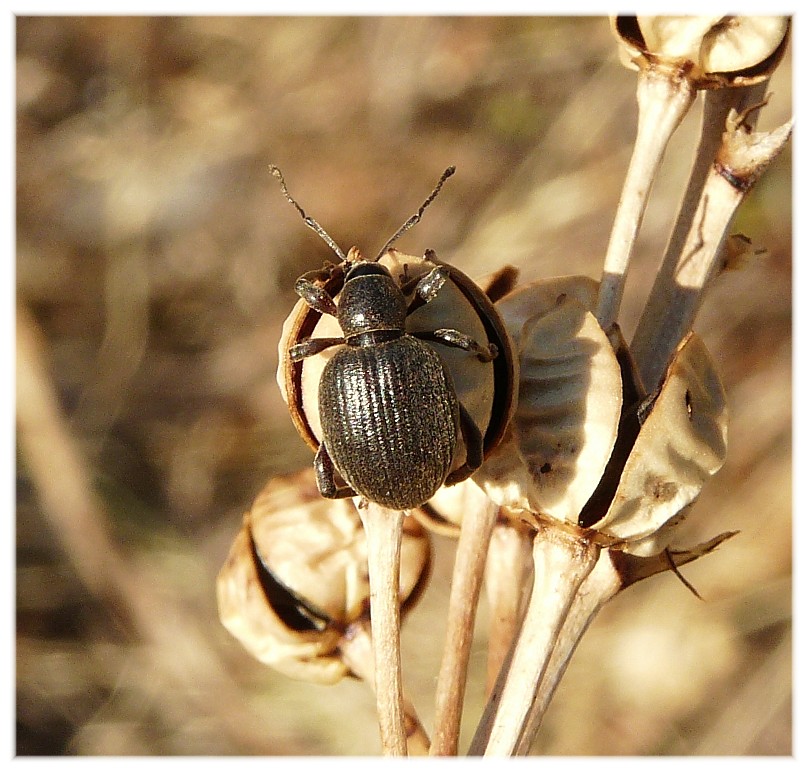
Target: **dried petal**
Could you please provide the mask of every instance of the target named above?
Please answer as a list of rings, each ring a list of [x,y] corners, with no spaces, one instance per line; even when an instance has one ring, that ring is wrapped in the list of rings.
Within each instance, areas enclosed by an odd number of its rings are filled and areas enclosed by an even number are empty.
[[[649,555],[665,548],[671,536],[671,530],[659,531],[682,512],[697,496],[706,480],[720,469],[725,459],[727,434],[727,412],[724,391],[717,372],[704,344],[696,335],[690,334],[677,351],[658,396],[640,431],[621,477],[615,496],[607,513],[594,527],[610,536],[632,542],[645,540],[640,549],[634,544],[633,553]]]

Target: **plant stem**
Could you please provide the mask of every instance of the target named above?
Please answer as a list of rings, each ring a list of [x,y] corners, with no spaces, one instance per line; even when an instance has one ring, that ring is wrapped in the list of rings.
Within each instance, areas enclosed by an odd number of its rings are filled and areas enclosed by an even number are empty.
[[[375,670],[376,698],[383,755],[407,756],[405,715],[401,671],[400,646],[400,621],[399,586],[400,558],[404,512],[387,509],[370,501],[366,506],[357,506],[367,537],[368,563],[370,587],[370,607]]]
[[[490,613],[486,691],[486,696],[491,694],[517,633],[525,608],[529,587],[529,568],[531,541],[529,533],[523,525],[505,522],[495,524],[489,545],[485,576],[485,587]]]
[[[675,275],[687,236],[691,229],[705,183],[720,145],[729,112],[732,108],[738,110],[761,101],[768,85],[767,81],[747,87],[704,91],[704,103],[700,137],[687,188],[684,195],[657,275],[631,344],[631,350],[647,393],[653,391],[667,363],[659,374],[657,366],[648,360],[658,360],[656,339],[665,321],[665,311],[674,302],[675,288]],[[755,112],[749,119],[748,124],[752,126],[758,116]]]
[[[628,267],[653,183],[669,140],[694,100],[695,91],[684,73],[651,67],[641,71],[638,79],[637,96],[639,111],[636,141],[617,210],[609,241],[599,293],[596,316],[602,328],[607,331],[616,321],[624,290]]]
[[[511,756],[517,747],[534,703],[541,680],[568,612],[581,583],[594,567],[597,560],[598,549],[593,544],[552,526],[541,526],[533,542],[534,579],[532,595],[500,691],[497,686],[490,700],[497,703],[494,710],[486,710],[471,746],[470,755]]]
[[[375,662],[370,624],[367,620],[350,625],[340,643],[342,658],[354,674],[366,682],[375,693]],[[428,756],[430,743],[428,736],[411,701],[404,694],[403,699],[404,718],[406,729],[407,747],[409,755]]]
[[[436,688],[435,729],[430,755],[451,756],[457,753],[468,666],[476,613],[484,573],[488,547],[499,508],[488,500],[484,505],[464,511],[456,553],[449,603],[445,645]]]

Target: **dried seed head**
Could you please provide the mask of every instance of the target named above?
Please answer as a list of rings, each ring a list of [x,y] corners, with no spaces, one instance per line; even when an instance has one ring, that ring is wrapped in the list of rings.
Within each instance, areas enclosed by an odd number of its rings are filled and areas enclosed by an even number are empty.
[[[520,362],[519,397],[508,440],[491,456],[474,478],[496,503],[511,510],[545,515],[558,520],[576,523],[580,511],[599,483],[616,439],[622,396],[620,368],[608,339],[591,312],[579,301],[594,303],[597,286],[588,278],[572,277],[529,284],[497,304],[516,344]]]
[[[726,401],[718,375],[701,340],[692,334],[679,349],[657,394],[644,400],[627,347],[615,327],[609,338],[578,298],[593,304],[597,292],[588,279],[565,278],[529,284],[498,304],[517,346],[520,363],[519,401],[507,438],[473,478],[495,502],[516,517],[536,524],[550,520],[572,529],[579,525],[596,532],[601,542],[642,556],[663,551],[672,537],[673,527],[699,493],[705,481],[721,467],[726,453]]]
[[[611,19],[612,30],[620,43],[620,56],[623,63],[633,69],[660,68],[684,73],[696,88],[714,88],[750,85],[769,78],[781,59],[786,46],[790,23],[788,17],[754,16],[673,17],[669,16],[618,16]]]
[[[369,612],[369,588],[365,534],[352,500],[325,501],[317,490],[311,468],[303,472],[271,480],[257,498],[246,517],[217,580],[217,588],[220,618],[225,626],[256,658],[294,678],[332,684],[350,671],[339,655],[339,644],[351,624],[364,620]],[[401,549],[400,594],[403,611],[409,608],[416,599],[426,577],[430,559],[429,539],[421,527],[411,518],[406,522]]]

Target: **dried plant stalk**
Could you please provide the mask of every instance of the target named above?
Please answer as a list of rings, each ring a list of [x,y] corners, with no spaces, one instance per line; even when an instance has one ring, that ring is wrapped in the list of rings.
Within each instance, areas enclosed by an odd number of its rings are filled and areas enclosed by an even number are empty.
[[[598,549],[592,544],[553,526],[540,526],[533,542],[534,581],[532,593],[522,626],[515,644],[500,693],[495,689],[488,706],[496,706],[485,711],[470,750],[471,755],[511,756],[515,751],[535,700],[539,684],[570,608],[581,584],[596,565]]]
[[[402,684],[400,646],[400,607],[398,594],[401,542],[405,512],[388,509],[369,501],[366,506],[357,506],[367,537],[368,563],[370,586],[370,606],[375,673],[374,680],[383,755],[407,756],[405,709]]]
[[[430,753],[439,756],[457,755],[457,751],[468,665],[477,607],[484,571],[488,547],[499,507],[489,501],[477,509],[472,507],[464,515],[457,547],[448,610],[448,623],[444,651],[437,683],[434,737]]]
[[[600,286],[596,316],[602,328],[607,331],[616,320],[624,289],[628,266],[647,204],[651,188],[669,140],[694,100],[695,91],[685,74],[651,68],[640,72],[637,93],[639,116],[636,141],[614,221],[604,263],[602,282]]]
[[[498,678],[518,630],[527,598],[529,585],[529,562],[531,549],[530,536],[525,526],[508,522],[495,524],[491,538],[485,571],[486,596],[490,610],[486,688],[486,695],[490,695]]]
[[[650,294],[631,343],[631,351],[646,389],[652,391],[660,374],[659,365],[649,360],[659,360],[657,338],[664,323],[665,311],[675,303],[676,287],[676,271],[696,214],[705,183],[718,151],[729,113],[733,109],[740,111],[761,101],[768,85],[768,80],[750,86],[705,91],[700,136],[688,183],[666,249]],[[759,112],[755,111],[746,121],[750,128],[756,123]]]
[[[364,680],[375,691],[375,665],[371,629],[366,620],[349,627],[339,645],[343,660],[350,668],[353,673]],[[403,706],[408,755],[424,756],[429,754],[430,741],[413,704],[404,693],[403,698]]]

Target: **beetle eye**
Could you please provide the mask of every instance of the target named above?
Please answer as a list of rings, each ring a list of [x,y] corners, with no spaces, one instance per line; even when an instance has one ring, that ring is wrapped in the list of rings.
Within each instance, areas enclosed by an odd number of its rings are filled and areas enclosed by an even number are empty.
[[[329,625],[330,619],[321,611],[311,605],[280,581],[264,562],[257,548],[254,539],[250,538],[253,561],[263,591],[269,604],[280,619],[291,629],[299,632],[312,631],[322,631]]]
[[[360,276],[383,275],[389,276],[390,274],[387,268],[380,264],[372,262],[359,262],[350,267],[347,272],[345,278],[346,282],[352,279]]]

